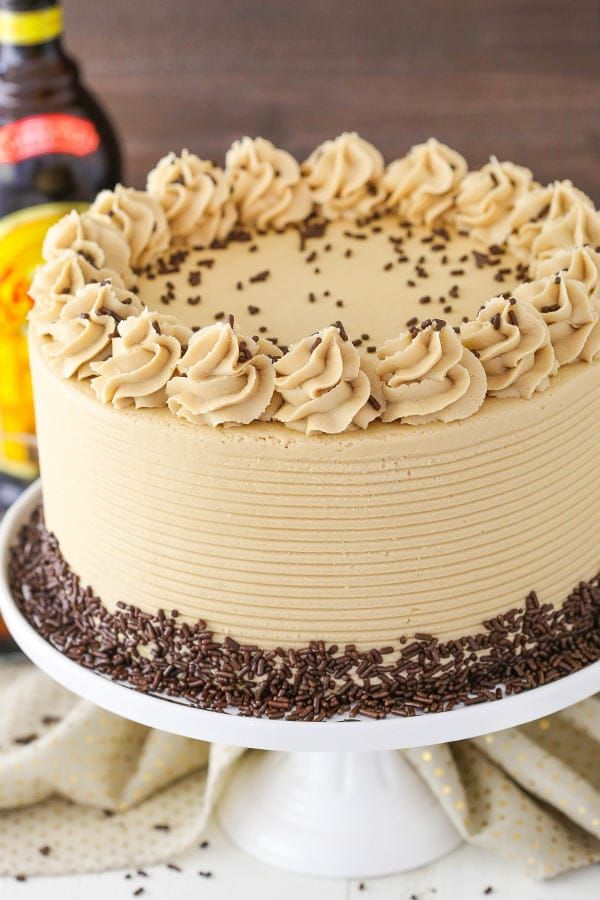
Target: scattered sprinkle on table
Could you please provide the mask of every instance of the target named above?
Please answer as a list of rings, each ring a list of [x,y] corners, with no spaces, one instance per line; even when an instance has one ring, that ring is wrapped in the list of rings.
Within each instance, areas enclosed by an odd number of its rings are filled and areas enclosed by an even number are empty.
[[[13,739],[13,743],[19,745],[24,746],[37,740],[38,736],[37,733],[31,733],[25,735],[19,736]]]

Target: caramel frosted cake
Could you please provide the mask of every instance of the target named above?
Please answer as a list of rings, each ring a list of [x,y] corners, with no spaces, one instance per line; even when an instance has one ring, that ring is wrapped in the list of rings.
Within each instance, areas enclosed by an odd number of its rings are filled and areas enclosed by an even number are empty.
[[[149,175],[146,192],[123,187],[101,193],[87,213],[71,212],[46,234],[43,264],[32,284],[31,350],[44,500],[13,552],[10,577],[22,609],[49,641],[80,663],[134,686],[207,708],[294,719],[321,719],[335,714],[406,715],[492,699],[556,679],[600,657],[600,418],[600,217],[589,198],[566,180],[541,186],[525,168],[495,158],[472,172],[461,155],[432,139],[386,165],[378,150],[353,132],[321,144],[303,164],[265,139],[244,138],[230,147],[223,167],[186,152],[167,155]]]

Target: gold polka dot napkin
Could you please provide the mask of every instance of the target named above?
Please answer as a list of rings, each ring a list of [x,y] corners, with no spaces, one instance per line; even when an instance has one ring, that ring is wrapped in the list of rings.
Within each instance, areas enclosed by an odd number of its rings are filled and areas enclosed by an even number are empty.
[[[144,727],[101,710],[64,690],[28,663],[0,666],[0,874],[55,874],[132,867],[165,861],[201,840],[205,824],[232,769],[243,750],[178,737]],[[552,717],[517,728],[463,742],[405,751],[407,756],[433,790],[465,839],[518,863],[534,878],[544,878],[600,860],[600,699],[591,699]]]
[[[406,751],[407,756],[435,793],[465,840],[494,852],[521,865],[532,878],[548,878],[570,869],[600,861],[600,699],[599,695],[552,716],[515,728],[465,741]]]

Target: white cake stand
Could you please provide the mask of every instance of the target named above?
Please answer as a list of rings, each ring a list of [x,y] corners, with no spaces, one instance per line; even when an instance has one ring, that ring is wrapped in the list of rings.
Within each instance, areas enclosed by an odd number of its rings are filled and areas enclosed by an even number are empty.
[[[0,528],[0,610],[17,643],[39,668],[70,690],[105,709],[146,726],[192,738],[277,752],[245,754],[218,807],[222,825],[240,847],[266,862],[295,871],[332,877],[374,877],[423,865],[455,849],[461,841],[459,835],[423,781],[396,750],[467,738],[515,726],[560,710],[600,690],[600,661],[549,685],[497,701],[406,719],[366,720],[311,723],[249,718],[195,709],[165,698],[144,695],[82,667],[49,645],[23,617],[7,588],[8,549],[16,540],[18,529],[41,499],[40,485],[32,485],[9,511]]]

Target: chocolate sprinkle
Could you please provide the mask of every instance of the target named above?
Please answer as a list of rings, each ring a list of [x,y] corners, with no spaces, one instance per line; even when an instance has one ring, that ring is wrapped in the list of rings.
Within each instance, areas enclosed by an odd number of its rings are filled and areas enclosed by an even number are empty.
[[[265,649],[215,637],[203,620],[182,623],[161,611],[153,616],[121,601],[111,614],[89,588],[84,587],[62,557],[56,538],[46,529],[40,507],[20,532],[18,543],[10,550],[9,575],[11,590],[24,616],[51,645],[84,667],[145,693],[164,696],[204,709],[237,711],[239,715],[293,720],[320,721],[337,714],[362,715],[378,719],[390,715],[408,717],[424,711],[442,712],[460,705],[491,701],[557,680],[600,659],[600,575],[577,585],[559,608],[540,601],[533,590],[521,605],[482,623],[481,632],[442,642],[427,634],[391,638],[388,646],[359,651],[353,643],[337,647],[315,639],[306,647]],[[167,831],[170,826],[156,823],[154,830]]]
[[[38,739],[39,735],[36,733],[32,733],[21,736],[19,736],[13,739],[13,743],[17,745],[24,746],[34,742]]]
[[[340,320],[336,320],[334,325],[338,330],[341,337],[344,342],[348,342],[348,336],[343,324]]]
[[[258,283],[266,281],[270,275],[270,270],[264,270],[252,276],[248,279],[252,283]]]
[[[60,723],[62,721],[61,717],[53,715],[44,715],[41,720],[42,724],[47,726]]]

